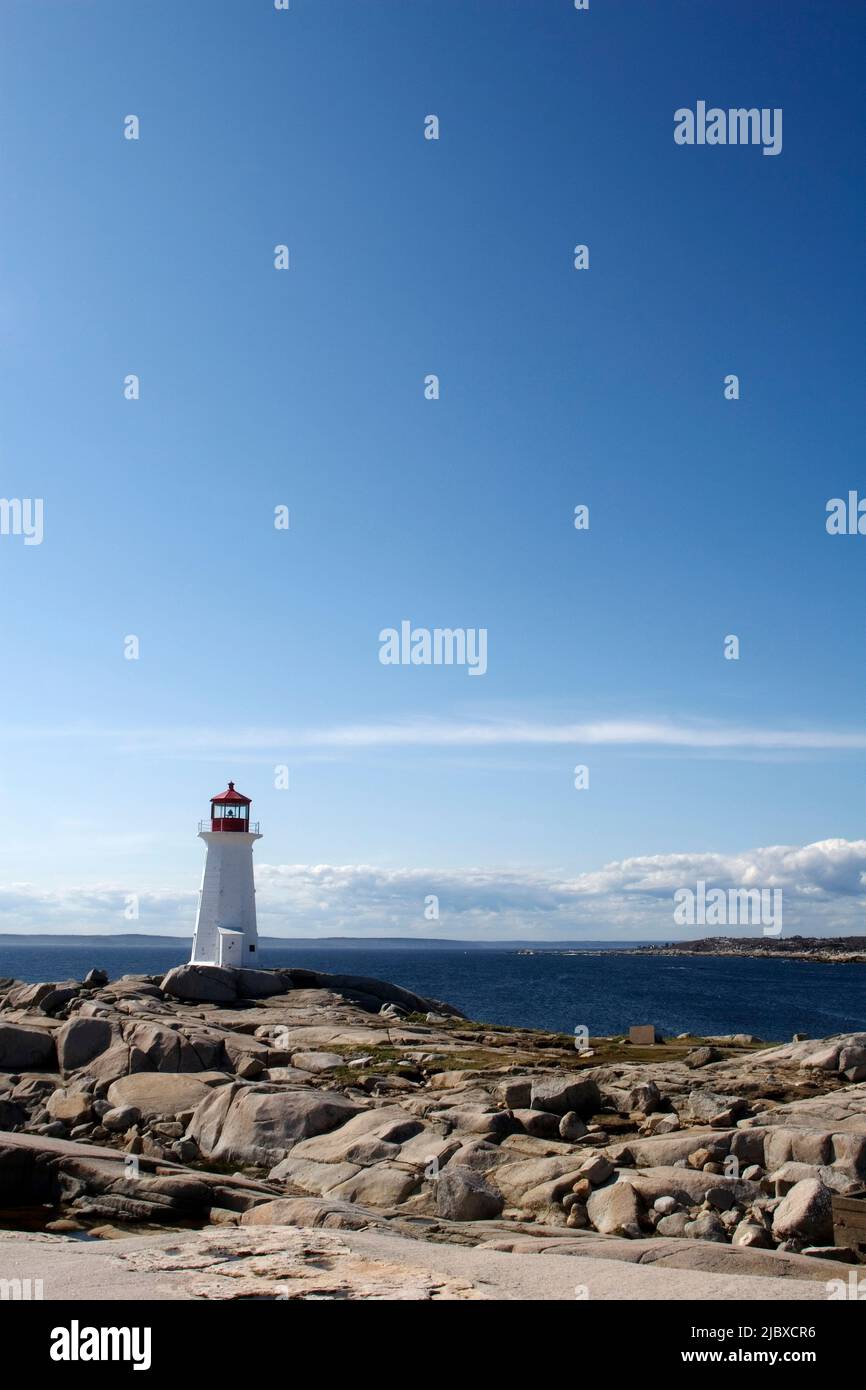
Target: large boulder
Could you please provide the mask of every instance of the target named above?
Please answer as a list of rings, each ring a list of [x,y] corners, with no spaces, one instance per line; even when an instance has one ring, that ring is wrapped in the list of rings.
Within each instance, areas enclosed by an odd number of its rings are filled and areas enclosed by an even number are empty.
[[[833,1244],[832,1193],[819,1179],[809,1178],[796,1183],[789,1191],[775,1211],[773,1219],[773,1234],[780,1240],[793,1239],[807,1244],[824,1245]]]
[[[120,1078],[126,1076],[130,1070],[130,1049],[125,1043],[117,1042],[86,1064],[87,1075],[95,1080],[98,1095],[104,1096],[112,1084]]]
[[[39,983],[15,985],[7,994],[5,1000],[6,1007],[12,1007],[23,1010],[38,1007],[42,1000],[52,993],[56,987],[55,982],[39,982]]]
[[[569,1171],[527,1189],[521,1194],[519,1203],[521,1210],[535,1213],[536,1219],[541,1219],[544,1223],[565,1224],[565,1212],[562,1206],[562,1199],[574,1190],[576,1183],[580,1181],[577,1169],[573,1168]],[[498,1172],[493,1172],[490,1177],[498,1183]]]
[[[511,1112],[516,1122],[521,1125],[527,1135],[543,1139],[560,1139],[560,1122],[563,1117],[539,1110],[531,1109],[515,1109]],[[583,1123],[578,1120],[579,1125]]]
[[[866,1133],[834,1133],[831,1137],[834,1164],[855,1176],[866,1179]]]
[[[731,1238],[732,1245],[737,1246],[757,1248],[772,1248],[772,1242],[765,1228],[753,1221],[744,1220],[737,1225]]]
[[[87,1093],[71,1089],[60,1088],[54,1091],[47,1101],[47,1109],[53,1119],[63,1121],[70,1129],[91,1119],[92,1097]]]
[[[230,1084],[207,1096],[197,1108],[186,1135],[195,1140],[203,1157],[210,1160],[265,1165],[277,1164],[288,1154],[297,1141],[331,1131],[360,1112],[361,1107],[334,1093],[302,1089],[271,1092]]]
[[[333,1189],[356,1175],[360,1170],[361,1165],[350,1163],[325,1163],[291,1155],[273,1168],[268,1176],[270,1180],[278,1179],[286,1183],[295,1192],[318,1196],[323,1196]]]
[[[379,1226],[388,1229],[376,1214],[352,1203],[326,1198],[295,1197],[277,1199],[257,1205],[244,1212],[240,1219],[241,1226],[272,1225],[286,1225],[306,1228],[317,1227],[358,1230]]]
[[[108,1101],[113,1108],[132,1106],[138,1109],[143,1119],[149,1119],[156,1115],[176,1115],[195,1110],[211,1093],[211,1087],[199,1077],[194,1075],[153,1072],[139,1072],[117,1079],[108,1089]]]
[[[293,1157],[311,1159],[327,1163],[345,1162],[363,1164],[393,1156],[393,1152],[375,1150],[375,1158],[369,1144],[387,1145],[394,1151],[411,1138],[425,1131],[422,1121],[397,1106],[384,1106],[379,1108],[362,1110],[337,1129],[299,1142],[293,1148]],[[271,1178],[284,1176],[279,1167],[270,1174]],[[435,1134],[425,1146],[430,1147],[434,1139],[441,1141],[441,1137]],[[421,1156],[422,1162],[426,1157],[425,1151]]]
[[[249,969],[244,968],[234,971],[239,998],[265,998],[284,993],[294,987],[288,971]]]
[[[625,1233],[632,1233],[639,1220],[640,1210],[638,1195],[629,1182],[617,1181],[605,1187],[593,1190],[587,1201],[587,1212],[590,1222],[600,1234],[619,1235]]]
[[[291,973],[284,970],[269,970],[223,967],[207,964],[188,963],[174,968],[162,979],[162,991],[180,1000],[222,1003],[241,999],[260,999],[283,994],[294,988]]]
[[[338,1200],[379,1208],[396,1207],[418,1191],[422,1181],[417,1174],[391,1163],[381,1162],[370,1167],[360,1168],[356,1174],[331,1189],[329,1195]]]
[[[626,1114],[637,1112],[647,1116],[657,1111],[661,1102],[661,1095],[655,1082],[650,1081],[625,1089],[620,1087],[604,1086],[601,1091],[601,1099],[604,1109]]]
[[[659,1134],[643,1138],[631,1135],[622,1143],[616,1143],[609,1146],[608,1153],[617,1165],[632,1162],[641,1167],[672,1166],[678,1162],[687,1159],[690,1154],[701,1147],[704,1143],[723,1144],[724,1136],[719,1132],[692,1129],[668,1134]]]
[[[845,1174],[842,1170],[828,1165],[819,1165],[790,1161],[767,1174],[766,1181],[774,1185],[776,1197],[783,1196],[801,1181],[809,1178],[818,1180],[836,1194],[845,1194],[860,1189],[859,1180]]]
[[[496,1093],[508,1109],[515,1110],[529,1109],[533,1082],[533,1077],[507,1077],[497,1085]],[[436,1082],[444,1083],[446,1078],[458,1078],[461,1074],[452,1072],[445,1072],[434,1078],[430,1085],[437,1089]]]
[[[684,1238],[686,1226],[690,1224],[690,1219],[688,1213],[684,1211],[675,1211],[660,1218],[656,1226],[656,1235],[673,1238]]]
[[[132,1071],[193,1072],[204,1070],[200,1055],[184,1036],[173,1028],[154,1023],[135,1023],[124,1028],[124,1038],[131,1048]]]
[[[559,1137],[565,1142],[572,1143],[584,1137],[588,1132],[588,1128],[582,1119],[573,1111],[569,1111],[559,1119],[558,1130]]]
[[[54,1040],[51,1033],[12,1024],[0,1024],[0,1070],[13,1072],[52,1069],[56,1064],[56,1056]]]
[[[226,1033],[223,1038],[223,1050],[229,1066],[235,1071],[245,1062],[255,1057],[261,1064],[262,1068],[266,1067],[272,1051],[265,1042],[258,1038],[244,1033]]]
[[[56,1043],[58,1062],[61,1069],[65,1071],[72,1071],[84,1066],[94,1058],[103,1053],[110,1047],[114,1033],[111,1023],[107,1019],[94,1017],[75,1017],[64,1024],[56,1035]]]
[[[68,981],[56,987],[41,999],[38,1007],[39,1011],[49,1016],[53,1016],[57,1014],[82,992],[82,987],[76,981]]]
[[[658,1087],[654,1081],[650,1080],[632,1087],[627,1094],[627,1101],[629,1113],[636,1112],[647,1116],[658,1111],[662,1101],[661,1094]]]
[[[461,1105],[431,1112],[431,1118],[445,1122],[456,1132],[485,1135],[506,1135],[517,1129],[518,1125],[510,1112],[499,1110],[491,1110],[469,1105]]]
[[[197,1057],[199,1066],[205,1070],[223,1070],[226,1066],[226,1058],[223,1043],[223,1037],[217,1033],[207,1033],[196,1031],[190,1031],[187,1041]],[[198,1070],[196,1066],[187,1069]]]
[[[569,1174],[571,1181],[566,1186],[577,1179],[578,1164],[573,1154],[544,1158],[532,1158],[503,1163],[495,1169],[494,1180],[509,1206],[522,1206],[525,1194]],[[457,1162],[463,1162],[462,1155],[458,1153]]]
[[[436,1181],[436,1203],[438,1215],[444,1219],[456,1221],[470,1221],[490,1219],[499,1216],[504,1205],[502,1195],[491,1187],[479,1172],[456,1164],[445,1168]]]
[[[837,1069],[841,1049],[838,1044],[830,1044],[819,1048],[802,1059],[800,1065],[804,1068],[812,1068],[820,1070],[833,1071]]]
[[[683,1104],[677,1104],[678,1113],[693,1121],[713,1126],[728,1127],[734,1125],[739,1117],[745,1113],[747,1105],[741,1096],[717,1093],[705,1088],[699,1088],[691,1091]]]
[[[791,1161],[819,1165],[829,1163],[833,1155],[831,1136],[828,1132],[792,1129],[780,1126],[767,1131],[764,1141],[763,1164],[770,1170],[774,1170]]]
[[[498,1147],[494,1144],[488,1144],[483,1140],[475,1140],[466,1145],[460,1135],[441,1136],[437,1131],[425,1128],[412,1137],[399,1141],[399,1162],[424,1170],[428,1178],[435,1169],[440,1169],[456,1155],[462,1154],[461,1163],[478,1171],[485,1171],[483,1164],[464,1161],[468,1155],[471,1159],[472,1148],[489,1148],[494,1156],[498,1158]]]
[[[594,1186],[599,1186],[607,1181],[612,1175],[614,1171],[614,1165],[604,1154],[594,1153],[586,1158],[578,1167],[578,1174],[580,1178],[584,1178]]]
[[[284,973],[289,976],[295,988],[304,989],[325,989],[335,992],[369,1012],[378,1013],[383,1003],[395,1003],[411,1013],[426,1013],[432,1011],[446,1016],[465,1017],[460,1011],[448,1003],[418,995],[407,989],[392,983],[368,977],[327,973],[299,968],[294,968]]]
[[[151,981],[151,977],[140,975],[124,975],[118,980],[113,981],[103,995],[103,1001],[109,997],[113,1000],[122,999],[131,1003],[145,1004],[152,1000],[161,1002],[163,998],[160,988]]]
[[[722,1059],[723,1055],[719,1049],[710,1045],[704,1045],[696,1048],[689,1052],[683,1059],[685,1065],[692,1069],[700,1068],[709,1065]]]
[[[107,1110],[101,1117],[100,1122],[104,1128],[111,1132],[124,1133],[139,1122],[141,1116],[137,1107],[128,1104]]]
[[[292,1065],[299,1070],[314,1074],[324,1073],[344,1066],[346,1059],[340,1054],[322,1051],[313,1051],[311,1052],[297,1052],[292,1055]]]
[[[238,993],[235,971],[214,965],[188,963],[175,967],[166,974],[161,983],[162,992],[183,1001],[224,1003],[236,1001]]]
[[[729,1192],[732,1198],[732,1204],[750,1205],[760,1198],[761,1190],[758,1184],[745,1180],[688,1168],[668,1167],[656,1167],[629,1172],[628,1180],[647,1203],[652,1204],[660,1197],[672,1196],[681,1204],[693,1204],[702,1202],[710,1190],[717,1189]]]
[[[541,1077],[532,1082],[530,1108],[562,1115],[572,1112],[585,1119],[597,1111],[601,1102],[598,1084],[594,1079],[576,1074],[567,1074],[558,1076]]]

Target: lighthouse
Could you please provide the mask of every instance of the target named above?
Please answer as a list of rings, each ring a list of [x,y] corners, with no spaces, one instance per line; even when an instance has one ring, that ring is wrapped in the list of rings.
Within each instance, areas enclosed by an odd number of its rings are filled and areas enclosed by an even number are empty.
[[[212,798],[210,819],[199,823],[199,836],[205,843],[207,851],[200,893],[191,958],[192,963],[249,968],[256,964],[257,937],[253,859],[253,844],[260,838],[259,825],[250,823],[251,801],[236,790],[234,782],[229,782],[226,791]]]

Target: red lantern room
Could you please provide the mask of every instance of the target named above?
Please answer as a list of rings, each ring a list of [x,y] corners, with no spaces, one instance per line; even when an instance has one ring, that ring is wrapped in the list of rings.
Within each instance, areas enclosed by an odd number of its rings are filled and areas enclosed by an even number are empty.
[[[234,782],[229,781],[227,790],[211,799],[211,830],[217,832],[249,832],[250,828],[249,819],[251,800],[236,791]]]

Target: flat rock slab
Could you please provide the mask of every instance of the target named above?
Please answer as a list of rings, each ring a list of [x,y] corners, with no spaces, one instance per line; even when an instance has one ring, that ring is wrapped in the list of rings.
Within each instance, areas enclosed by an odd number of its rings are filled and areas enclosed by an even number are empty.
[[[144,1118],[165,1114],[173,1115],[194,1110],[203,1099],[209,1095],[213,1086],[227,1082],[230,1078],[224,1073],[181,1073],[139,1072],[123,1077],[111,1084],[107,1098],[113,1107],[135,1106]]]
[[[595,1257],[573,1258],[555,1251],[527,1254],[445,1245],[377,1231],[317,1231],[248,1226],[200,1232],[83,1243],[63,1237],[0,1232],[0,1249],[5,1278],[41,1278],[46,1301],[221,1300],[239,1298],[442,1301],[488,1299],[511,1301],[626,1301],[824,1301],[827,1296],[823,1281],[759,1276],[744,1280],[741,1275],[657,1267]]]
[[[751,1060],[759,1063],[770,1062],[777,1064],[781,1062],[800,1065],[820,1050],[825,1050],[835,1046],[837,1052],[847,1046],[866,1046],[866,1033],[854,1033],[834,1035],[823,1039],[808,1039],[800,1042],[771,1047],[751,1054]]]
[[[340,1054],[329,1052],[317,1051],[315,1052],[297,1052],[292,1054],[292,1066],[300,1071],[316,1074],[330,1071],[345,1065],[346,1059]]]
[[[314,1235],[294,1228],[269,1228],[227,1231],[223,1234],[203,1233],[195,1240],[178,1241],[173,1248],[122,1253],[117,1261],[137,1272],[179,1273],[188,1280],[192,1297],[207,1300],[226,1300],[267,1297],[290,1301],[307,1299],[417,1301],[484,1299],[486,1295],[465,1278],[446,1278],[424,1267],[398,1259],[373,1257],[354,1251],[339,1234],[321,1231]]]
[[[702,1271],[706,1273],[735,1275],[740,1278],[748,1276],[748,1284],[755,1277],[817,1282],[823,1287],[829,1279],[839,1278],[839,1263],[831,1260],[754,1247],[743,1247],[692,1239],[648,1238],[637,1240],[614,1237],[601,1237],[591,1231],[565,1235],[553,1240],[539,1230],[538,1236],[513,1237],[504,1234],[484,1243],[485,1247],[524,1253],[554,1252],[579,1258],[599,1258],[658,1268]]]
[[[287,1026],[279,1039],[279,1046],[291,1051],[314,1053],[322,1048],[335,1045],[362,1048],[389,1046],[389,1032],[384,1023],[381,1027],[331,1025]]]
[[[841,1088],[827,1095],[797,1101],[758,1113],[746,1122],[750,1128],[768,1125],[838,1132],[866,1133],[866,1084],[862,1083]]]
[[[67,1160],[72,1163],[85,1162],[110,1175],[114,1171],[122,1173],[128,1156],[125,1151],[95,1144],[26,1133],[0,1131],[0,1149],[17,1147]],[[165,1159],[139,1155],[136,1162],[143,1172],[183,1176],[191,1180],[200,1180],[225,1187],[239,1188],[271,1197],[276,1195],[272,1187],[255,1179],[237,1175],[214,1174],[196,1169]],[[15,1233],[0,1228],[0,1239]]]
[[[0,1147],[19,1147],[60,1157],[98,1159],[109,1161],[122,1169],[125,1160],[127,1156],[124,1151],[95,1144],[20,1132],[0,1131]],[[142,1167],[157,1167],[157,1161],[140,1156],[138,1161]],[[182,1165],[174,1164],[160,1160],[159,1167],[176,1168],[180,1171],[194,1171],[182,1169]]]

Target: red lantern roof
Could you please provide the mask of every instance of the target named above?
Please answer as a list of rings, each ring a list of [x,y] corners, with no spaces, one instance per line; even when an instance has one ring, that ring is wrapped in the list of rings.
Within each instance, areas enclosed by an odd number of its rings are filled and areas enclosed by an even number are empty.
[[[251,799],[244,796],[235,790],[235,783],[230,781],[227,790],[219,795],[215,796],[211,799],[212,803],[217,803],[222,804],[227,803],[245,805],[251,805]]]

